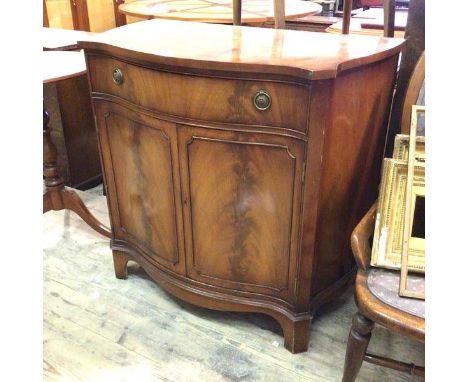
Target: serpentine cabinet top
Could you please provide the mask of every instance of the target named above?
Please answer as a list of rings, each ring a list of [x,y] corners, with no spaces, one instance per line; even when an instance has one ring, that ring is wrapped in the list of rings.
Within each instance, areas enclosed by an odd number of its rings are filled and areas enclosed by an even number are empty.
[[[398,53],[402,49],[403,39],[352,35],[339,35],[315,32],[224,25],[206,24],[202,23],[154,19],[130,24],[101,33],[90,41],[79,41],[80,47],[92,50],[106,51],[112,55],[179,67],[207,70],[237,72],[253,72],[294,77],[300,80],[312,80],[334,78],[342,71],[379,61]]]

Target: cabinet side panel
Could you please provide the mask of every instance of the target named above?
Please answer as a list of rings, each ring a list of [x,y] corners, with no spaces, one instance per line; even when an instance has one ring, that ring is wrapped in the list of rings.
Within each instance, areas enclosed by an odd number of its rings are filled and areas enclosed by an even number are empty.
[[[351,270],[354,262],[350,246],[350,235],[355,226],[377,197],[381,166],[392,93],[394,88],[395,70],[398,56],[394,56],[386,60],[344,73],[335,80],[330,98],[329,123],[325,131],[322,169],[315,252],[315,268],[320,271],[314,274],[312,294],[316,294],[332,284]]]
[[[111,112],[105,119],[110,150],[119,216],[120,230],[130,237],[132,241],[148,250],[153,255],[174,264],[178,261],[177,236],[173,180],[172,179],[172,160],[170,139],[164,130],[137,122],[121,115]],[[157,122],[163,126],[168,124],[161,121]]]

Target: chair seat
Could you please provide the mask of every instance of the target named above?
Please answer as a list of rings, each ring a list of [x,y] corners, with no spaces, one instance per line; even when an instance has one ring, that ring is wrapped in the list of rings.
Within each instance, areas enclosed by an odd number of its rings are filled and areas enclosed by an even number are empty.
[[[367,285],[373,295],[386,304],[405,312],[421,318],[425,318],[425,301],[412,298],[400,297],[398,293],[400,280],[400,272],[391,270],[377,268],[373,268],[368,272]],[[425,277],[422,275],[409,274],[407,280],[407,287],[409,290],[418,291],[424,290],[425,286]]]
[[[368,279],[370,275],[374,275],[374,280],[373,285],[378,285],[383,288],[380,284],[387,284],[387,279],[383,280],[383,278],[378,275],[393,272],[389,271],[372,268],[366,271],[359,269],[356,278],[355,300],[360,313],[376,323],[396,332],[420,342],[425,342],[425,318],[406,311],[395,306],[394,301],[400,300],[405,301],[406,299],[398,296],[398,281],[393,288],[394,294],[391,303],[389,300],[384,301],[382,296],[378,293],[383,293],[382,290],[372,292],[368,283]],[[407,299],[417,303],[421,300]],[[412,303],[407,304],[403,302],[404,306]]]

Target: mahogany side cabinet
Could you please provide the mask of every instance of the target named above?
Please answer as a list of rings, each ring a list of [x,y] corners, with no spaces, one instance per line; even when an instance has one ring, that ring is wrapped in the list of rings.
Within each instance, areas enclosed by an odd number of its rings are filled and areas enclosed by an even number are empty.
[[[353,275],[355,268],[349,244],[352,229],[377,196],[379,173],[397,64],[403,40],[364,36],[341,36],[322,33],[207,24],[162,20],[151,20],[132,24],[103,33],[93,41],[79,42],[85,53],[113,235],[111,242],[116,276],[125,279],[128,259],[138,262],[155,282],[171,294],[196,305],[217,310],[264,313],[276,319],[283,329],[285,347],[294,353],[307,351],[310,322],[318,306],[334,297]]]

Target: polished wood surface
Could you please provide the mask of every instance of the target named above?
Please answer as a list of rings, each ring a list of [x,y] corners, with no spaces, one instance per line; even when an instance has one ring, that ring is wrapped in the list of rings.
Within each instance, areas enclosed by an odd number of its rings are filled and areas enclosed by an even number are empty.
[[[76,193],[72,190],[66,189],[63,179],[59,172],[57,160],[57,149],[51,137],[51,129],[49,125],[50,117],[44,107],[43,114],[43,127],[44,177],[45,191],[43,195],[43,213],[53,210],[58,210],[67,209],[73,211],[81,217],[87,224],[98,232],[106,236],[110,237],[110,230],[97,220],[90,212]],[[86,71],[85,67],[84,56],[82,52],[43,52],[43,81],[44,85],[48,84],[59,83],[82,76]],[[67,94],[72,95],[69,88]]]
[[[160,18],[185,21],[195,21],[211,23],[218,23],[233,24],[235,17],[239,18],[239,14],[233,11],[233,0],[219,0],[215,1],[205,0],[143,0],[129,3],[124,3],[119,6],[119,11],[128,16],[139,17],[148,19],[155,18]],[[240,17],[241,23],[261,23],[267,21],[273,21],[278,13],[279,27],[284,27],[284,20],[297,18],[311,14],[319,14],[322,8],[319,4],[298,0],[243,0],[241,4],[234,2],[234,11],[241,8]],[[281,15],[281,8],[284,8],[284,19]]]
[[[389,358],[376,356],[366,352],[374,325],[376,323],[395,333],[419,342],[425,343],[425,319],[407,313],[389,305],[380,300],[369,290],[367,283],[371,254],[370,240],[375,224],[375,216],[377,205],[376,202],[365,215],[356,227],[351,236],[351,245],[359,268],[356,279],[355,300],[358,307],[349,335],[342,382],[355,382],[363,361],[369,362],[388,367],[413,374],[424,376],[424,368],[394,360]]]
[[[376,197],[379,171],[398,56],[403,41],[378,38],[361,38],[279,30],[153,20],[123,27],[99,36],[99,41],[80,43],[85,49],[113,231],[112,245],[117,277],[124,277],[127,258],[137,261],[160,286],[181,299],[210,309],[260,312],[273,316],[282,326],[286,347],[294,353],[307,350],[310,320],[324,300],[333,298],[352,276],[354,267],[348,237],[359,219]],[[260,94],[269,94],[270,103],[262,110],[253,100]],[[197,46],[182,40],[183,34],[193,36]],[[307,43],[300,51],[296,42],[302,39]],[[322,46],[323,35],[330,45]]]
[[[119,48],[139,52],[132,55],[153,64],[159,63],[177,67],[202,68],[208,70],[228,70],[232,72],[253,71],[270,75],[293,77],[299,80],[311,80],[333,78],[343,71],[380,61],[393,56],[400,51],[403,40],[362,36],[338,36],[322,33],[313,33],[302,31],[278,30],[270,30],[266,28],[236,27],[198,23],[185,23],[169,20],[150,20],[144,22],[136,23],[105,32],[99,35],[94,42],[83,42],[81,46],[88,49],[99,46],[110,53]],[[150,32],[153,39],[146,38]]]
[[[305,133],[307,116],[304,111],[308,108],[309,96],[307,87],[284,83],[273,83],[266,81],[260,81],[234,80],[227,82],[223,79],[215,78],[205,78],[180,74],[157,71],[126,63],[118,60],[100,56],[89,57],[89,75],[94,85],[94,91],[113,95],[161,113],[181,116],[186,118],[227,123],[247,123],[270,126],[275,128],[293,130]],[[270,95],[274,100],[276,106],[267,113],[259,113],[252,105],[252,100],[249,95],[253,96],[258,89],[267,89]],[[114,68],[118,68],[123,72],[124,80],[120,86],[116,86],[111,75]],[[145,92],[141,92],[140,88],[144,83],[159,84],[149,88]],[[210,93],[206,94],[203,90],[210,87]],[[186,91],[193,88],[191,92]]]

